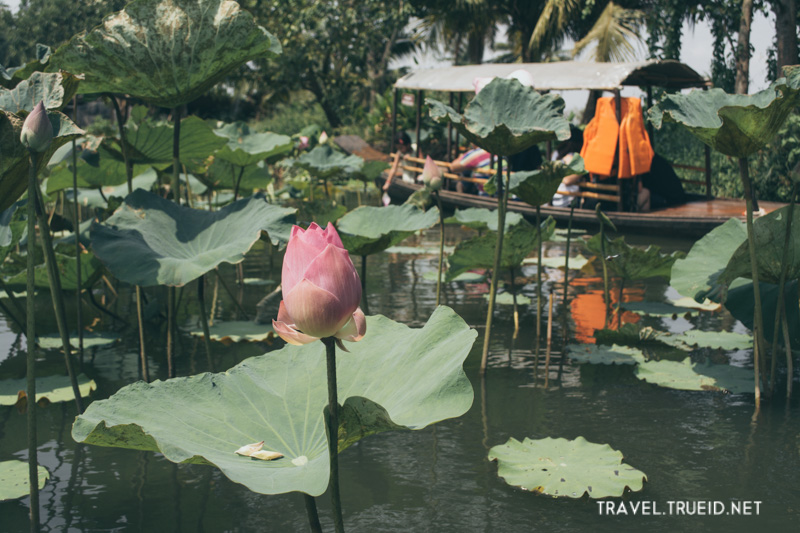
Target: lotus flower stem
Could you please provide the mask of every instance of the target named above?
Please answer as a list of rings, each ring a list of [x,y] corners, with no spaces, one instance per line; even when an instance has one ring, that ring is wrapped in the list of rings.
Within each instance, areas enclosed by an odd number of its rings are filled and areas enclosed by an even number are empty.
[[[30,524],[32,533],[38,532],[40,521],[39,513],[37,437],[36,409],[37,405],[35,400],[36,396],[35,370],[36,348],[35,315],[35,261],[34,254],[36,235],[35,231],[36,165],[36,154],[30,151],[30,166],[28,186],[27,217],[28,250],[27,257],[26,337],[27,341],[26,371],[27,417],[27,432],[30,498]]]
[[[774,392],[775,374],[777,362],[777,354],[779,327],[781,322],[780,318],[784,308],[784,290],[789,261],[788,254],[791,242],[791,234],[794,208],[796,199],[797,189],[797,183],[793,182],[791,197],[789,206],[787,210],[786,228],[778,288],[778,300],[776,308],[774,329],[772,337],[773,341],[771,353],[771,363],[769,385],[770,396]]]
[[[342,510],[339,487],[338,452],[338,431],[339,427],[338,412],[339,405],[336,372],[335,349],[336,351],[335,337],[327,337],[322,339],[326,349],[328,392],[328,444],[330,463],[330,483],[329,487],[331,495],[332,509],[334,516],[334,524],[336,533],[344,533]]]
[[[245,168],[243,165],[240,169],[238,176],[235,181],[234,196],[233,200],[236,201],[238,198],[238,196],[240,185]]]
[[[440,196],[438,191],[434,191],[434,195],[436,199],[439,212],[440,233],[439,252],[437,276],[436,297],[436,306],[440,306],[440,296],[441,292],[443,259],[445,234],[444,236],[445,227],[444,220],[444,215]]]
[[[754,304],[754,322],[753,326],[754,346],[754,370],[755,392],[756,412],[760,408],[761,372],[763,363],[760,358],[764,354],[762,341],[763,335],[763,325],[761,301],[755,241],[753,226],[753,198],[748,165],[746,158],[739,158],[740,176],[742,180],[746,202],[746,221],[748,240],[748,245],[751,262],[751,268],[753,284]]]
[[[201,275],[197,280],[197,293],[200,310],[205,346],[208,362],[209,371],[214,372],[209,324],[205,301],[205,276]]]
[[[322,528],[319,519],[315,498],[307,494],[303,493],[304,501],[308,517],[310,529],[311,529],[312,533],[322,533]]]
[[[788,321],[786,316],[785,301],[781,315],[781,319],[787,363],[787,385],[786,398],[790,400],[792,392],[792,384],[794,375],[793,364],[793,356],[791,346],[790,334],[788,326]]]
[[[180,184],[179,180],[180,164],[180,136],[181,114],[180,106],[176,106],[173,110],[174,131],[173,134],[173,174],[172,178],[173,200],[180,206]]]
[[[34,198],[29,198],[29,202],[34,201],[36,205],[37,216],[40,229],[42,246],[50,289],[51,298],[55,313],[57,325],[61,337],[66,367],[72,387],[79,415],[83,413],[83,404],[75,373],[69,336],[67,325],[66,314],[61,283],[50,232],[50,228],[44,213],[44,206],[40,190],[34,173],[33,180],[33,185]],[[34,158],[32,157],[31,162],[34,167]]]
[[[497,186],[498,204],[498,234],[492,271],[484,341],[480,369],[480,375],[485,375],[487,364],[493,312],[496,298],[497,283],[501,265],[505,220],[505,197],[508,188],[504,187],[502,158],[498,158]]]

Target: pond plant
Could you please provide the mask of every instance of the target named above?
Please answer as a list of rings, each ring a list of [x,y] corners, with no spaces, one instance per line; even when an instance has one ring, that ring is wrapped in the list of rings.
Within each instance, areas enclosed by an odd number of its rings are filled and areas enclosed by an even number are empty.
[[[507,167],[503,173],[503,157],[514,155],[536,144],[557,139],[566,140],[570,135],[569,124],[563,116],[564,103],[560,96],[552,94],[541,95],[529,85],[525,85],[516,79],[504,79],[496,78],[486,85],[465,107],[463,114],[443,103],[432,99],[425,99],[430,108],[430,114],[436,121],[450,123],[468,140],[498,158],[496,186],[497,201],[498,231],[490,290],[490,294],[481,364],[481,374],[486,371],[490,335],[499,268],[502,255],[504,224],[511,173]],[[519,109],[525,109],[526,113],[520,113]]]

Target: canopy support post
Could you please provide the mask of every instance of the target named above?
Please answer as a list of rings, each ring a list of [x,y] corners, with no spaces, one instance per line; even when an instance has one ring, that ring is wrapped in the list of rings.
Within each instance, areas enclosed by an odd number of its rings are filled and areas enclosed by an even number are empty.
[[[653,126],[651,122],[647,121],[646,123],[646,127],[650,140],[651,148],[654,148],[654,130]],[[647,84],[646,89],[646,101],[648,109],[652,107],[652,86]]]
[[[624,194],[623,189],[624,189],[622,180],[619,176],[620,159],[619,142],[615,152],[615,164],[617,176],[617,181],[620,188],[619,198],[617,208],[618,211],[622,212],[624,204],[623,199]],[[621,124],[622,110],[621,112],[622,102],[620,89],[614,90],[615,113],[618,126]]]
[[[392,130],[390,144],[390,153],[394,153],[396,149],[395,143],[397,134],[397,109],[399,94],[397,88],[393,88],[392,120]]]
[[[423,94],[423,90],[417,90],[416,95],[416,126],[415,131],[416,153],[416,157],[419,158],[421,153],[421,144],[420,140],[421,124],[421,111]]]

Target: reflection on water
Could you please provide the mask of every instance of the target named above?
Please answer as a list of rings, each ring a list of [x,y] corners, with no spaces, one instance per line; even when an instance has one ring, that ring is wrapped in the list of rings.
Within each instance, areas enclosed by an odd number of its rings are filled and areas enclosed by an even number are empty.
[[[348,530],[364,532],[641,531],[796,529],[799,506],[797,474],[800,469],[800,410],[797,399],[787,406],[778,400],[767,406],[756,426],[751,426],[752,396],[664,390],[635,379],[631,368],[574,366],[562,361],[565,317],[568,325],[567,342],[592,342],[592,332],[607,323],[601,280],[581,273],[571,284],[567,311],[562,307],[563,271],[547,268],[543,280],[544,300],[554,292],[552,361],[545,388],[543,339],[536,358],[536,266],[524,266],[515,282],[521,293],[533,302],[520,308],[520,334],[514,339],[511,306],[498,306],[486,379],[478,378],[481,341],[479,336],[465,366],[475,390],[475,401],[467,415],[418,431],[384,433],[361,441],[341,454],[343,503]],[[75,406],[64,402],[39,411],[39,460],[52,474],[40,498],[45,531],[121,531],[290,532],[307,530],[302,498],[296,494],[269,496],[254,494],[209,467],[171,464],[159,454],[75,444],[70,435]],[[649,475],[644,491],[626,496],[629,501],[655,501],[660,509],[675,500],[762,500],[760,517],[600,516],[594,500],[561,501],[536,496],[506,485],[486,458],[489,448],[510,438],[581,437],[622,450],[627,462]],[[369,258],[367,286],[370,310],[414,326],[421,326],[434,309],[436,283],[422,276],[437,269],[436,256],[380,254]],[[136,330],[118,325],[123,342],[87,354],[84,371],[98,382],[93,398],[102,399],[138,377]],[[610,324],[637,322],[661,330],[682,331],[691,327],[742,332],[741,326],[726,313],[703,313],[686,318],[641,317],[628,312],[607,316]],[[443,287],[443,300],[482,334],[486,308],[487,283],[449,283]],[[0,460],[26,459],[25,417],[13,407],[0,407]],[[24,376],[25,340],[0,316],[0,378]],[[208,368],[202,342],[183,334],[178,339],[177,371],[181,376]],[[214,345],[214,366],[220,370],[280,345],[254,344]],[[163,322],[156,314],[146,328],[151,372],[162,380],[166,375]],[[660,280],[626,284],[622,301],[663,300],[676,296]],[[0,503],[0,532],[27,531],[27,499]],[[270,253],[258,248],[244,262],[245,277],[278,278],[278,271],[269,271]],[[199,315],[192,286],[183,291],[181,323],[193,327]],[[751,355],[741,350],[731,355],[701,349],[692,355],[751,365]],[[221,288],[216,319],[233,319],[238,310]],[[39,367],[42,373],[62,372],[62,358],[57,352],[44,355]],[[244,307],[251,311],[271,286],[246,287]],[[132,312],[130,291],[121,287],[113,311],[125,317]],[[407,243],[436,247],[439,232],[434,230]],[[324,529],[332,530],[327,497],[318,498]],[[563,253],[563,244],[548,244],[545,256]],[[147,290],[152,303],[166,297],[160,289]],[[51,309],[46,298],[36,302],[43,316]],[[223,268],[228,283],[234,288],[234,269]],[[612,284],[612,310],[616,309],[617,286]],[[461,235],[448,227],[448,242]],[[96,327],[109,327],[107,317]]]

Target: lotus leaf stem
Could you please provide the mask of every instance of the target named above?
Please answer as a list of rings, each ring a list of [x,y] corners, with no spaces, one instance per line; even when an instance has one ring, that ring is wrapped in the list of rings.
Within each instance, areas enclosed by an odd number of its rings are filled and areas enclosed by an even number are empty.
[[[441,199],[438,191],[434,191],[434,195],[436,199],[439,212],[440,233],[439,252],[437,275],[436,298],[436,306],[440,306],[440,299],[442,280],[441,281],[443,262],[444,246],[445,234],[444,236],[445,229],[444,216]]]
[[[778,301],[776,306],[775,321],[772,337],[773,341],[771,353],[771,363],[769,383],[770,396],[774,391],[779,329],[781,323],[780,319],[784,310],[784,291],[789,262],[789,251],[791,244],[791,235],[794,209],[797,191],[797,183],[793,181],[790,203],[787,210],[786,226],[778,287]],[[787,338],[785,342],[789,342]]]
[[[83,404],[75,373],[66,317],[66,313],[61,283],[48,222],[44,214],[42,195],[34,172],[32,186],[34,194],[33,196],[41,234],[41,241],[50,289],[50,294],[54,309],[57,325],[60,335],[64,352],[66,368],[72,387],[79,415],[83,413]],[[29,253],[32,252],[32,247],[28,247]],[[29,198],[29,202],[33,199]]]
[[[26,358],[27,434],[29,474],[30,504],[30,529],[32,533],[38,532],[40,522],[39,511],[37,437],[35,368],[36,350],[35,314],[35,256],[34,252],[36,236],[35,229],[36,216],[35,211],[36,185],[36,153],[30,151],[30,167],[28,185],[27,218],[28,249],[27,258],[27,288],[26,309],[27,313],[26,326],[27,352]]]
[[[552,328],[553,308],[554,296],[552,292],[549,295],[548,315],[547,330],[546,352],[545,357],[545,388],[547,388],[549,384],[549,372],[551,355],[552,335]]]
[[[742,180],[746,202],[746,224],[753,285],[754,303],[754,322],[753,326],[754,346],[754,384],[756,411],[760,408],[761,380],[764,378],[762,370],[763,364],[762,358],[764,354],[763,345],[763,323],[760,291],[757,259],[753,226],[753,197],[748,165],[746,158],[739,158],[740,176]]]
[[[248,313],[246,312],[241,303],[233,293],[226,281],[217,268],[215,268],[214,271],[226,292],[237,307],[238,311],[242,313],[245,319],[246,320],[250,320]],[[212,313],[212,320],[213,318],[213,312]],[[211,310],[213,311],[213,305]]]
[[[788,320],[786,315],[785,302],[781,315],[781,320],[784,339],[787,367],[787,383],[786,398],[789,399],[791,398],[794,373],[793,366],[793,357],[791,345],[790,333],[788,325]]]
[[[179,180],[180,164],[180,137],[181,111],[179,106],[176,106],[173,110],[174,131],[173,132],[173,173],[172,178],[173,200],[180,206],[180,184]]]
[[[174,338],[175,310],[175,300],[176,296],[174,287],[167,287],[167,353],[168,375],[171,378],[175,376],[174,360]]]
[[[205,296],[205,276],[201,275],[197,280],[197,293],[203,331],[204,337],[204,341],[207,357],[209,371],[214,372],[214,368],[212,356],[211,339],[210,334],[208,317],[206,309]]]
[[[326,351],[328,392],[328,414],[327,418],[328,444],[330,464],[330,478],[329,487],[331,495],[332,507],[334,518],[335,533],[344,533],[344,529],[339,484],[338,453],[338,433],[339,428],[338,411],[339,407],[335,355],[336,347],[335,338],[331,337],[322,338]]]
[[[311,531],[314,533],[322,533],[322,528],[319,519],[315,498],[307,494],[303,493],[304,501]]]
[[[80,204],[78,199],[77,168],[77,144],[73,138],[72,143],[73,194],[75,211],[73,221],[75,239],[76,261],[76,316],[78,335],[78,345],[80,366],[83,367],[84,357],[84,343],[81,299],[82,283],[81,258],[80,229]],[[74,105],[76,109],[76,99]]]
[[[536,205],[536,217],[537,239],[538,243],[537,248],[537,301],[536,324],[536,349],[538,353],[540,343],[541,333],[541,326],[542,298],[541,286],[542,280],[541,274],[542,268],[542,244],[541,221],[540,206]]]
[[[485,331],[481,362],[479,371],[481,375],[485,375],[486,371],[491,331],[492,319],[496,296],[497,284],[501,263],[505,221],[505,197],[507,194],[507,187],[504,187],[502,158],[498,158],[497,186],[498,204],[498,218],[497,241],[492,271]]]
[[[245,168],[246,167],[242,166],[239,171],[238,177],[236,178],[234,192],[234,196],[233,200],[236,201],[238,198],[239,191],[240,185],[243,175]],[[233,173],[233,168],[232,171]]]

